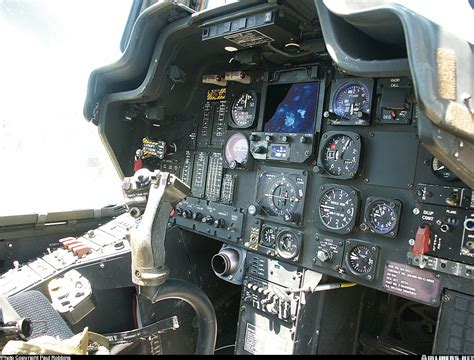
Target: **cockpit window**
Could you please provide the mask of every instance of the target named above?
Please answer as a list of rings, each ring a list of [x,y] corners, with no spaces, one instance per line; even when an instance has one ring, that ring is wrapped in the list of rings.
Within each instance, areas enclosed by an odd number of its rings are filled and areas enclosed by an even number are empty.
[[[101,207],[111,204],[121,203],[120,180],[97,134],[97,128],[86,122],[82,113],[88,78],[92,70],[102,65],[116,61],[121,55],[119,47],[120,40],[130,9],[132,0],[88,0],[71,3],[57,0],[17,1],[13,0],[1,0],[0,5],[0,77],[1,81],[0,94],[0,215],[70,210]]]

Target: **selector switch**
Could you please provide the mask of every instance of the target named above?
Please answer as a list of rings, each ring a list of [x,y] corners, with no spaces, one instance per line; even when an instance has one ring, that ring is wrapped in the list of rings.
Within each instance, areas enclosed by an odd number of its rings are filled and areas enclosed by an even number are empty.
[[[221,218],[214,220],[214,226],[217,228],[223,228],[225,225],[225,220]]]
[[[332,255],[329,251],[325,249],[322,249],[317,252],[317,257],[321,262],[325,262],[331,260]]]
[[[201,221],[202,219],[202,214],[201,214],[197,212],[195,213],[193,213],[192,218],[192,220],[197,221]]]
[[[212,225],[214,222],[214,218],[212,216],[208,215],[206,216],[200,220],[204,223],[208,223],[206,224]]]
[[[188,210],[186,210],[182,213],[182,217],[187,219],[191,219],[193,215],[192,211]]]
[[[265,147],[260,145],[261,146],[253,146],[252,148],[252,152],[258,154],[262,154],[266,153],[266,149]]]

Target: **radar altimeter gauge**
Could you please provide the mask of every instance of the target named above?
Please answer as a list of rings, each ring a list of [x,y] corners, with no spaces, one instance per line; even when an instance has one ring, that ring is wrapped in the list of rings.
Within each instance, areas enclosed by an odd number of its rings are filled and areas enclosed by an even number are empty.
[[[252,126],[256,117],[257,105],[257,96],[255,92],[249,91],[240,94],[236,96],[232,103],[230,112],[231,116],[230,126],[237,128],[248,128]]]

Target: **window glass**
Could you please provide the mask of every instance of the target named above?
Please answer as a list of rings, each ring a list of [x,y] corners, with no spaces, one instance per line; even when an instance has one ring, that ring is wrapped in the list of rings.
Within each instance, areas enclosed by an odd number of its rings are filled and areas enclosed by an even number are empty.
[[[101,207],[122,202],[120,180],[99,138],[97,128],[83,118],[83,109],[89,75],[96,68],[115,61],[121,56],[119,45],[131,5],[131,0],[86,0],[76,1],[54,0],[0,0],[0,148],[0,215],[8,215],[37,212],[61,211]]]

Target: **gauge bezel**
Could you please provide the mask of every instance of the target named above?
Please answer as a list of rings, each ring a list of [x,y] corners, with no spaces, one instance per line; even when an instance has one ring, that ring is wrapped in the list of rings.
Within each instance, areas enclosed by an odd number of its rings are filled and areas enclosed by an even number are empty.
[[[316,222],[323,230],[335,233],[342,234],[348,234],[352,232],[356,226],[359,211],[360,201],[360,194],[358,190],[352,187],[338,184],[325,184],[319,188],[316,197],[317,209]],[[335,189],[340,189],[346,191],[350,198],[354,204],[354,213],[350,221],[344,228],[338,229],[334,229],[327,226],[321,216],[320,209],[321,201],[323,196],[328,192]]]
[[[263,210],[255,217],[269,220],[280,224],[300,227],[304,225],[304,213],[308,174],[309,173],[305,170],[258,165],[257,170],[257,176],[255,184],[255,203]],[[295,187],[298,197],[298,204],[292,208],[292,219],[285,221],[284,216],[287,212],[275,213],[271,208],[269,199],[266,195],[268,190],[279,180],[285,178],[289,180]]]
[[[430,167],[431,171],[433,175],[434,175],[439,179],[449,182],[451,182],[457,180],[458,180],[458,178],[455,173],[443,164],[439,159],[434,156],[431,158]],[[441,176],[439,170],[435,170],[434,167],[434,165],[435,159],[444,166],[445,166],[446,170],[450,173],[449,177],[447,177]]]
[[[252,90],[243,90],[234,93],[230,102],[228,122],[229,126],[235,129],[246,129],[250,128],[254,125],[257,118],[259,102],[258,95],[256,91]],[[252,119],[250,123],[244,125],[240,125],[235,123],[233,113],[232,111],[235,104],[238,100],[243,94],[249,94],[255,98],[255,105],[254,109],[252,113]]]
[[[286,260],[297,261],[300,253],[301,253],[302,243],[303,243],[302,238],[302,233],[288,228],[279,228],[277,233],[275,245],[277,256]],[[281,249],[280,245],[280,241],[285,234],[291,234],[295,240],[297,245],[297,249],[294,253],[290,254],[285,254],[285,250]]]
[[[261,230],[260,233],[260,242],[259,240],[260,245],[265,247],[268,248],[274,249],[276,246],[278,231],[278,229],[272,226],[264,225]],[[264,238],[263,235],[266,230],[270,230],[273,231],[275,237],[273,243],[269,245],[264,242],[263,239]]]
[[[376,277],[378,265],[378,259],[379,247],[375,245],[365,242],[351,239],[346,241],[344,259],[344,268],[349,271],[349,273],[358,277],[364,279],[368,281],[374,281]],[[372,254],[374,260],[372,269],[366,273],[361,273],[354,270],[352,266],[349,258],[352,251],[359,246],[367,247]]]
[[[361,229],[379,235],[393,238],[397,236],[401,218],[401,213],[402,203],[398,200],[394,199],[390,199],[375,197],[369,197],[366,201],[364,213],[364,222],[361,226]],[[371,211],[377,203],[384,203],[391,208],[392,208],[397,218],[395,226],[387,232],[382,232],[374,228],[370,221],[370,215]]]
[[[247,133],[242,131],[231,131],[226,134],[223,147],[222,154],[223,159],[225,168],[240,170],[247,170],[252,167],[253,159],[250,152],[250,144]],[[232,136],[237,135],[235,134],[240,134],[244,136],[246,138],[248,150],[247,151],[247,157],[246,162],[238,164],[238,166],[234,167],[232,165],[227,158],[226,153],[226,148],[229,141]]]
[[[318,160],[318,167],[323,170],[320,175],[330,178],[335,178],[345,180],[352,179],[356,177],[360,172],[361,167],[362,153],[363,150],[361,136],[355,132],[345,131],[330,131],[323,134],[321,138],[319,149]],[[358,151],[358,154],[356,159],[357,163],[355,172],[339,175],[335,175],[330,173],[324,165],[323,157],[325,156],[325,150],[330,141],[337,136],[347,136],[351,138],[354,144]]]
[[[331,91],[329,103],[329,114],[328,123],[331,125],[339,125],[366,126],[370,125],[370,119],[373,107],[374,80],[370,78],[346,78],[342,79],[338,79],[333,82],[331,86]],[[334,102],[336,96],[342,88],[349,84],[355,84],[360,85],[366,88],[368,92],[368,99],[369,105],[368,110],[362,111],[363,117],[352,116],[351,118],[345,118],[340,116],[335,113]]]

